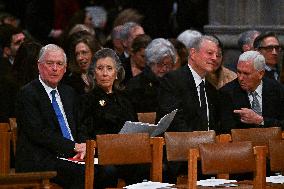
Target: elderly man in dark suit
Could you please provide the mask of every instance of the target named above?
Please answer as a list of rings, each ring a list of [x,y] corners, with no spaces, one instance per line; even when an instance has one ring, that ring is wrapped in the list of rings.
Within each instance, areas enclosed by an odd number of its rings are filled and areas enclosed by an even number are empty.
[[[169,73],[165,75],[161,84],[161,88],[159,98],[159,110],[158,114],[162,116],[170,112],[175,109],[179,109],[168,130],[169,131],[190,131],[214,129],[218,122],[217,110],[218,104],[218,94],[215,88],[209,83],[205,79],[206,74],[213,71],[214,64],[217,64],[218,48],[219,43],[213,36],[202,36],[197,38],[193,44],[192,48],[189,49],[189,55],[188,64],[175,71]]]
[[[66,188],[84,188],[84,169],[77,164],[59,159],[63,157],[67,158],[71,157],[84,158],[86,150],[86,145],[79,140],[84,140],[83,136],[79,136],[78,129],[75,125],[74,111],[76,96],[73,90],[67,86],[59,84],[66,70],[66,55],[60,47],[50,44],[43,47],[40,52],[38,62],[39,78],[31,82],[22,88],[19,94],[16,107],[16,111],[18,128],[18,134],[16,158],[16,172],[44,171],[57,171],[57,176],[54,181]]]
[[[221,88],[222,104],[223,104],[222,111],[222,127],[226,132],[230,132],[230,129],[235,128],[264,127],[277,126],[283,127],[284,119],[284,93],[282,85],[275,80],[264,77],[265,71],[265,57],[256,51],[248,51],[240,55],[237,67],[237,72],[238,78]]]

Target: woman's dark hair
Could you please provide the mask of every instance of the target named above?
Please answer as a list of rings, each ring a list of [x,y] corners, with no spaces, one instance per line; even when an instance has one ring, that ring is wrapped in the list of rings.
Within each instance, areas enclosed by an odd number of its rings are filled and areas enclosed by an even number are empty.
[[[15,81],[18,83],[19,87],[20,87],[26,84],[34,79],[38,77],[38,71],[37,64],[39,52],[42,47],[42,45],[36,42],[32,41],[26,41],[21,44],[21,45],[18,50],[15,57],[12,69],[12,71]]]
[[[84,31],[80,31],[82,32],[74,33],[70,38],[71,42],[70,43],[70,47],[68,50],[68,55],[69,65],[69,69],[71,72],[80,73],[80,68],[76,61],[76,55],[75,53],[76,45],[82,42],[83,43],[87,45],[90,49],[93,57],[98,50],[102,49],[101,48],[101,46],[95,38],[94,36]]]
[[[132,52],[135,53],[142,49],[142,48],[146,48],[147,46],[151,41],[152,40],[150,36],[145,34],[141,34],[137,36],[136,36],[133,41],[131,47]]]
[[[168,39],[173,45],[176,50],[178,55],[180,59],[181,66],[183,66],[187,64],[188,62],[188,51],[185,45],[181,42],[174,38],[169,38],[171,39]]]

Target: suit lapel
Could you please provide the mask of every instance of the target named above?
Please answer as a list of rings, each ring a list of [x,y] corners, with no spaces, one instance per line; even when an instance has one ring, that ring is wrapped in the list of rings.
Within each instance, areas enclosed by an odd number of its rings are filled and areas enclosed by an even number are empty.
[[[234,100],[233,104],[235,104],[235,109],[247,108],[251,108],[251,104],[250,104],[247,92],[241,89],[240,85],[238,83],[238,87],[236,88],[235,89],[232,95],[234,96]]]
[[[185,98],[192,98],[189,100],[185,100],[185,102],[190,102],[193,104],[188,104],[192,107],[194,107],[191,109],[195,109],[197,114],[200,118],[202,117],[201,113],[201,109],[199,101],[199,98],[195,82],[191,71],[187,65],[183,67],[183,75],[185,76],[180,78],[184,79],[185,87]]]
[[[43,86],[40,82],[39,79],[37,79],[35,85],[36,88],[38,92],[39,97],[40,95],[39,99],[44,99],[41,102],[41,106],[42,106],[44,111],[46,111],[46,115],[49,115],[51,120],[52,120],[53,123],[56,123],[56,126],[59,128],[59,123],[57,119],[56,115],[54,111],[50,100],[48,95],[45,90]],[[54,125],[55,127],[55,124],[53,124]]]
[[[262,115],[265,116],[267,115],[267,111],[265,110],[269,110],[269,106],[273,106],[273,105],[276,100],[277,103],[277,98],[275,101],[274,98],[275,100],[275,95],[276,95],[274,90],[272,90],[272,88],[267,79],[264,78],[263,80],[262,97]]]

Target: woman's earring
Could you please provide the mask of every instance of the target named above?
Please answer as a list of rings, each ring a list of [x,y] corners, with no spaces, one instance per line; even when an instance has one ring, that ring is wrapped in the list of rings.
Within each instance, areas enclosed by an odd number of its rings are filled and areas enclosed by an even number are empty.
[[[117,79],[118,79],[117,75],[116,78]]]

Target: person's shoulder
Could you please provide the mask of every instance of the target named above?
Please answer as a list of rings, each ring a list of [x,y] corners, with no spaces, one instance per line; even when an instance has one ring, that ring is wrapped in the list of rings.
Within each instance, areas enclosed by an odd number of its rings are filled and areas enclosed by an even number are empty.
[[[234,80],[226,84],[221,88],[219,90],[222,92],[230,91],[234,89],[239,87],[238,79],[234,79]]]
[[[161,78],[161,82],[171,82],[175,83],[179,81],[180,81],[186,77],[188,79],[190,77],[187,77],[189,74],[189,69],[186,64],[185,66],[179,68],[175,70],[171,71],[166,74]]]
[[[41,84],[39,80],[40,79],[36,79],[31,81],[30,82],[23,86],[23,87],[19,90],[24,92],[26,91],[28,92],[36,90],[36,88],[40,86]]]
[[[264,77],[262,81],[263,81],[263,90],[270,91],[270,92],[281,91],[279,92],[284,93],[284,85],[278,81],[276,81],[276,80],[265,77]]]

